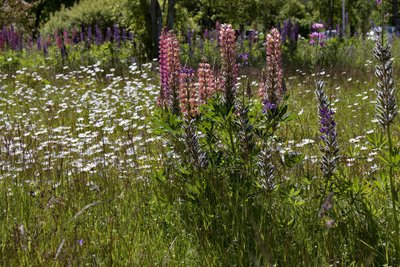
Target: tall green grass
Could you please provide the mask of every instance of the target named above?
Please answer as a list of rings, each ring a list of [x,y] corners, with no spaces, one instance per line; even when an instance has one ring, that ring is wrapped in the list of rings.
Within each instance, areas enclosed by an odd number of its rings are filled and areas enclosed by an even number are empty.
[[[362,46],[342,46],[361,56],[355,60],[347,58],[349,66],[360,67],[363,71],[330,67],[317,77],[326,81],[325,89],[335,111],[341,160],[328,193],[320,167],[320,146],[317,102],[314,94],[316,77],[309,75],[309,70],[293,70],[285,72],[289,98],[286,102],[289,118],[279,121],[279,127],[272,131],[262,114],[260,104],[255,100],[245,99],[242,104],[249,109],[247,122],[224,109],[218,97],[204,108],[204,118],[196,123],[199,146],[209,155],[209,167],[200,170],[193,167],[184,142],[184,120],[156,109],[155,104],[159,80],[154,63],[111,71],[108,62],[76,62],[68,68],[53,68],[53,63],[45,60],[33,65],[38,55],[28,55],[15,66],[2,68],[0,78],[0,151],[0,241],[0,264],[6,266],[78,265],[169,266],[394,266],[400,264],[397,255],[393,203],[389,188],[391,184],[387,162],[383,160],[389,143],[374,120],[376,95],[372,89],[376,87],[373,64],[363,60],[372,60],[372,45],[368,43],[368,49]],[[260,182],[261,175],[256,163],[263,145],[270,149],[271,161],[275,165],[274,184],[268,188]],[[254,147],[248,158],[242,155],[241,129],[253,125]],[[398,117],[391,127],[392,147],[399,147],[400,127]],[[332,207],[322,218],[319,213],[330,192],[334,192]],[[394,187],[398,190],[399,166],[392,164]],[[257,78],[251,77],[252,91],[257,91]],[[242,76],[239,92],[247,90],[245,80]],[[394,72],[396,80],[397,67],[395,63]]]

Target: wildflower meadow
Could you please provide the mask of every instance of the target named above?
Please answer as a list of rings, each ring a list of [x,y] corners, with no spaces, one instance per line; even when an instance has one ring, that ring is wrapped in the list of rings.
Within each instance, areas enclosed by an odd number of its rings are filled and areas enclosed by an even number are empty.
[[[128,25],[98,13],[90,14],[99,20],[79,27],[75,21],[90,3],[83,1],[83,7],[59,10],[39,32],[30,33],[15,21],[1,27],[0,36],[0,266],[400,266],[400,161],[399,78],[400,39],[382,26],[374,27],[370,37],[351,35],[338,26],[337,32],[321,19],[305,22],[295,18],[288,18],[263,29],[244,29],[240,23],[219,21],[207,28],[193,27],[182,32],[179,15],[174,29],[161,18],[158,35],[147,36],[132,23]],[[380,22],[384,22],[385,1],[371,1]],[[157,12],[145,21],[157,22]],[[33,4],[18,12],[26,12],[37,7]],[[147,8],[158,8],[156,1]],[[121,10],[120,16],[131,18]],[[57,23],[67,28],[55,28]]]

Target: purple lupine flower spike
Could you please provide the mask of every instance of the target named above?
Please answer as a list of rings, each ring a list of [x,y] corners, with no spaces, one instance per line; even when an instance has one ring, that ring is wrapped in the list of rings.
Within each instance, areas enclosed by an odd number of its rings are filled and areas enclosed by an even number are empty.
[[[42,41],[41,36],[39,35],[36,40],[36,44],[37,50],[39,50],[40,51],[42,47],[41,43]]]
[[[72,31],[72,39],[74,44],[80,43],[79,42],[79,40],[75,26]]]
[[[122,40],[124,43],[127,39],[127,33],[125,28],[123,28],[122,31]]]
[[[324,85],[324,82],[318,80],[317,85],[316,94],[318,102],[318,111],[320,123],[320,129],[322,144],[320,149],[323,154],[321,164],[321,169],[323,173],[325,178],[330,178],[334,173],[337,167],[339,159],[339,149],[338,145],[337,138],[336,124],[333,116],[334,112],[331,107],[331,105],[327,98],[323,89]]]
[[[89,44],[92,43],[92,29],[90,25],[87,30],[87,41]]]
[[[96,45],[99,45],[103,43],[103,35],[101,30],[99,26],[97,24],[95,27],[95,39]]]
[[[80,42],[84,42],[85,41],[85,37],[84,28],[82,27],[80,34]]]
[[[114,26],[114,43],[116,43],[119,48],[120,45],[120,30],[118,25],[116,23]]]

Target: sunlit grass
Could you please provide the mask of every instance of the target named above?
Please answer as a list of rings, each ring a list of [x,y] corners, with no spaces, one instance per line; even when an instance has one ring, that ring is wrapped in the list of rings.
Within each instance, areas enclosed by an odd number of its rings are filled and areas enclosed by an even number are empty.
[[[166,159],[166,141],[155,133],[154,125],[155,99],[159,91],[155,63],[133,65],[123,72],[104,68],[101,63],[73,68],[66,67],[57,71],[46,65],[0,73],[0,241],[0,263],[5,266],[67,265],[166,266],[214,266],[244,262],[259,263],[260,254],[246,255],[247,247],[241,247],[239,231],[236,239],[228,244],[215,244],[199,234],[204,233],[201,225],[189,224],[179,201],[169,202],[159,184],[153,179]],[[366,61],[366,74],[328,70],[311,75],[300,70],[286,75],[289,112],[294,116],[276,132],[276,141],[272,148],[277,161],[287,167],[277,170],[284,184],[271,194],[270,202],[259,204],[264,209],[254,216],[264,225],[236,225],[237,229],[244,227],[263,228],[268,235],[256,235],[254,242],[262,257],[272,264],[277,262],[291,266],[366,266],[377,258],[382,262],[391,262],[389,230],[393,222],[388,219],[390,205],[385,195],[387,185],[379,158],[379,148],[372,146],[368,138],[378,131],[374,116],[376,80],[373,76],[373,66]],[[340,214],[333,227],[327,227],[329,218],[317,218],[321,200],[316,198],[322,189],[313,187],[322,179],[320,171],[320,142],[315,94],[315,81],[317,76],[326,82],[326,92],[331,98],[337,124],[342,176],[347,177],[352,189],[335,199],[334,209]],[[303,161],[289,165],[291,155],[303,155]],[[399,125],[398,118],[392,132],[398,147]],[[251,76],[253,91],[257,90],[258,77]],[[221,214],[221,218],[231,218],[226,214]]]

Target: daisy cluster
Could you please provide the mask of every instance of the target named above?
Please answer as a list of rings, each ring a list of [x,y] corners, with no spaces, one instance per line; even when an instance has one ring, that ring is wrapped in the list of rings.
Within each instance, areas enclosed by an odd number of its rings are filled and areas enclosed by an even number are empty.
[[[156,158],[150,154],[150,147],[159,139],[152,132],[150,122],[147,118],[153,113],[155,98],[159,90],[151,70],[151,63],[140,66],[131,65],[129,74],[124,77],[117,75],[113,69],[106,71],[100,67],[100,63],[88,66],[81,66],[79,70],[70,71],[66,66],[63,72],[50,77],[45,73],[49,71],[46,66],[41,66],[35,71],[21,69],[14,74],[0,73],[0,151],[0,180],[10,178],[16,180],[29,176],[32,181],[59,181],[63,179],[72,180],[95,175],[107,178],[112,172],[122,179],[130,177],[133,173],[144,178],[150,169],[150,163]]]

